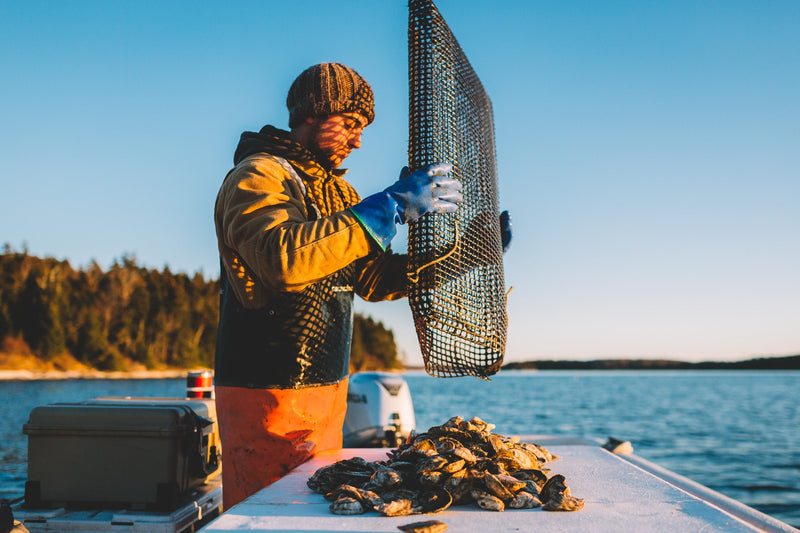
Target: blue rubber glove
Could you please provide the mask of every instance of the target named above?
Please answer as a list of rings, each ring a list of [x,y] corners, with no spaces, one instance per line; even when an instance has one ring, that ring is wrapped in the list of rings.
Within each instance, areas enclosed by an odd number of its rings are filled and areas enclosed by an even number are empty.
[[[504,211],[499,215],[500,230],[502,247],[502,251],[504,254],[508,250],[512,236],[512,226],[510,214],[506,211]]]
[[[407,166],[403,169],[399,180],[385,190],[397,203],[396,214],[396,221],[402,224],[414,221],[427,212],[441,213],[451,213],[457,209],[457,205],[462,199],[461,190],[462,184],[448,175],[452,169],[452,165],[448,163],[438,163],[426,166],[409,175]]]
[[[423,167],[410,175],[406,167],[401,172],[400,179],[382,192],[367,197],[357,204],[349,208],[369,234],[373,237],[384,251],[396,233],[396,223],[413,222],[425,213],[450,213],[455,211],[462,198],[460,182],[448,176],[453,166],[448,163],[436,163]]]

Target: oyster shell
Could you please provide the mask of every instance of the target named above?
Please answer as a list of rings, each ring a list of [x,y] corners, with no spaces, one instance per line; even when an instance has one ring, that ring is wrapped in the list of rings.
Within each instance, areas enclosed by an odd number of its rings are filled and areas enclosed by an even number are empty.
[[[399,486],[403,483],[403,476],[397,470],[388,467],[384,467],[373,473],[364,489],[375,490],[387,490]]]
[[[547,481],[547,476],[543,471],[536,469],[524,469],[513,472],[511,475],[517,479],[524,481],[532,481],[541,489]]]
[[[526,482],[518,480],[518,479],[510,475],[504,474],[497,474],[495,477],[511,492],[515,494],[520,491],[525,489],[527,485]]]
[[[414,501],[415,505],[414,506],[415,511],[426,514],[429,513],[436,513],[444,510],[450,506],[452,502],[452,495],[447,491],[443,489],[436,489],[429,491],[420,493]]]
[[[542,506],[541,501],[534,495],[524,491],[520,491],[510,500],[505,505],[510,509],[530,509]]]
[[[330,501],[336,501],[345,498],[350,498],[358,500],[362,505],[365,510],[375,510],[384,503],[381,497],[374,492],[349,485],[341,485],[329,493],[324,496]]]
[[[505,504],[501,499],[481,490],[473,489],[471,494],[478,506],[485,510],[488,510],[502,512],[505,508]]]
[[[483,482],[487,492],[504,501],[510,500],[514,497],[514,493],[509,490],[496,475],[486,472],[483,478]]]
[[[330,504],[330,509],[332,513],[340,515],[353,515],[364,514],[366,510],[358,499],[350,497],[343,497],[336,500]]]
[[[557,493],[552,498],[542,505],[542,509],[546,511],[578,511],[584,507],[584,499],[578,499],[567,493]]]
[[[412,509],[413,503],[411,499],[404,498],[385,503],[376,510],[382,514],[389,517],[406,516],[413,513]]]
[[[470,449],[466,447],[461,446],[457,447],[450,451],[451,455],[459,458],[464,460],[466,464],[471,465],[477,462],[478,458]]]
[[[447,529],[447,525],[443,522],[436,520],[432,520],[430,521],[416,522],[414,523],[398,526],[399,529],[407,533],[442,533]]]
[[[565,481],[565,476],[557,474],[549,478],[540,491],[540,499],[544,504],[556,495],[564,492],[568,490]]]

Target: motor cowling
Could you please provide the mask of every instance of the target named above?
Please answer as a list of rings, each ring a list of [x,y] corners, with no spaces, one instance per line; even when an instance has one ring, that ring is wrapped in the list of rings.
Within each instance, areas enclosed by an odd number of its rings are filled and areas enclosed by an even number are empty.
[[[387,372],[361,372],[350,375],[347,396],[347,409],[343,429],[343,444],[344,448],[373,447],[395,447],[408,437],[415,428],[415,420],[413,404],[408,384],[401,376]]]

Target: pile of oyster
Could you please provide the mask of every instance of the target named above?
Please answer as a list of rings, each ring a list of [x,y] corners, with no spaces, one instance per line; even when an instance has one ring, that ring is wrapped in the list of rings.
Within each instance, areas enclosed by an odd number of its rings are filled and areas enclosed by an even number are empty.
[[[369,462],[360,457],[339,461],[316,471],[307,482],[308,487],[331,501],[330,509],[334,514],[352,515],[375,511],[387,516],[435,513],[454,505],[476,504],[484,510],[527,509],[540,507],[547,511],[575,511],[583,508],[584,500],[572,496],[563,476],[557,473],[548,478],[549,470],[542,465],[557,458],[543,447],[535,444],[519,442],[519,438],[490,433],[495,426],[475,417],[469,420],[453,417],[442,425],[432,427],[426,432],[412,437],[388,454],[388,460]]]

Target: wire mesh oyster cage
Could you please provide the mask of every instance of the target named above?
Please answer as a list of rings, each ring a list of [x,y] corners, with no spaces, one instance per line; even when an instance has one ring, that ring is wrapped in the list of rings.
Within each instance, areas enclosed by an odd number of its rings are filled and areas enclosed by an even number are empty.
[[[454,164],[451,175],[462,183],[464,199],[455,213],[425,215],[409,226],[409,272],[408,296],[426,370],[429,374],[439,377],[473,376],[486,378],[500,370],[505,349],[507,318],[498,204],[498,187],[492,104],[479,79],[449,27],[431,0],[410,0],[409,5],[409,167],[413,170],[430,163],[447,162]]]

